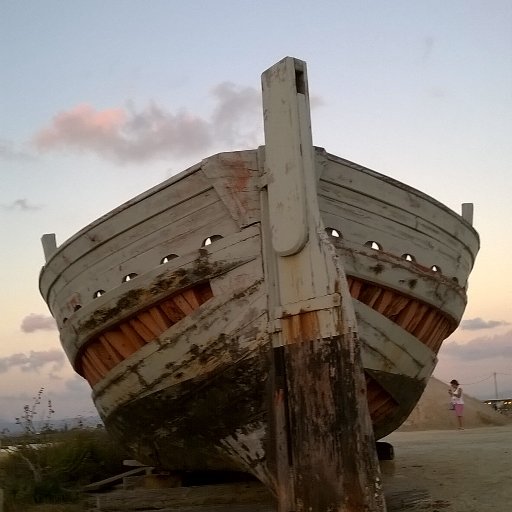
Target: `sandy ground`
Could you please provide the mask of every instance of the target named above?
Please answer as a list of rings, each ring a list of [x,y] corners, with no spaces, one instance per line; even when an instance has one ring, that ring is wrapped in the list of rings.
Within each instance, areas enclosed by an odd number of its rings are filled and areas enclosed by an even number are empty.
[[[382,440],[390,443],[394,446],[395,458],[391,461],[381,461],[381,471],[388,512],[512,512],[512,423],[504,426],[483,427],[459,430],[397,431]],[[276,508],[269,498],[262,500],[243,499],[244,503],[214,504],[209,496],[210,504],[200,505],[191,501],[160,510],[167,512],[275,512]],[[119,509],[107,508],[100,510],[135,510],[123,507]]]
[[[512,512],[512,424],[504,426],[475,428],[463,430],[397,431],[382,440],[393,444],[396,458],[392,461],[382,461],[381,465],[385,494],[395,499],[389,501],[391,510],[424,510],[444,512]],[[398,507],[398,496],[404,496],[403,507]]]
[[[400,429],[381,440],[393,444],[395,455],[394,461],[381,461],[381,471],[388,512],[512,512],[512,419],[496,412],[479,400],[466,395],[466,402],[464,414],[465,430],[457,430],[454,413],[448,409],[449,397],[446,384],[432,378],[414,411]],[[182,504],[160,510],[168,512],[275,512],[276,508],[271,498],[253,500],[250,493],[244,498],[243,493],[237,493],[237,502],[214,505],[215,501],[200,505],[199,494],[194,501],[188,498]],[[126,511],[130,508],[111,509],[101,507],[106,511]],[[209,489],[201,489],[202,493],[210,493]]]
[[[400,429],[381,440],[393,444],[395,456],[393,461],[381,461],[381,471],[388,512],[512,512],[512,419],[496,412],[479,400],[466,395],[464,418],[466,430],[458,430],[453,412],[448,409],[449,396],[447,392],[447,384],[432,378],[417,406]],[[164,508],[160,512],[275,512],[276,508],[270,496],[257,499],[249,493],[237,492],[237,501],[223,504],[212,500],[211,490],[203,488],[179,504],[174,497],[175,506]],[[100,508],[105,511],[136,510],[127,506],[125,493],[123,497],[124,506],[120,508]],[[205,492],[208,496],[209,505],[203,502],[201,497]]]
[[[434,378],[431,378],[421,398],[415,408],[410,415],[400,428],[400,430],[416,431],[453,429],[454,421],[454,412],[449,410],[448,406],[450,398],[447,391],[449,385]],[[466,427],[473,428],[495,426],[509,424],[511,419],[494,411],[490,406],[464,392],[465,407],[464,405],[464,423]]]

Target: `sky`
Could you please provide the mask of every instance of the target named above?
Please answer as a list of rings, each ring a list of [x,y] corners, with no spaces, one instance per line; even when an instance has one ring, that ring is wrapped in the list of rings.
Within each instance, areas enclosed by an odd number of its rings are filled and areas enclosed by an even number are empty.
[[[512,3],[508,0],[343,1],[223,0],[210,1],[136,0],[0,0],[0,246],[1,250],[0,341],[0,419],[14,419],[43,387],[43,401],[51,399],[55,418],[95,414],[87,383],[73,372],[62,350],[55,325],[38,291],[38,275],[44,261],[40,238],[45,233],[56,233],[58,245],[94,219],[201,159],[221,151],[254,148],[263,143],[260,74],[287,55],[307,61],[312,108],[313,144],[415,187],[459,213],[462,202],[475,203],[474,225],[480,235],[481,249],[469,281],[468,304],[460,326],[443,345],[434,375],[446,382],[456,377],[468,394],[481,398],[512,396],[512,289],[510,220],[512,216]]]

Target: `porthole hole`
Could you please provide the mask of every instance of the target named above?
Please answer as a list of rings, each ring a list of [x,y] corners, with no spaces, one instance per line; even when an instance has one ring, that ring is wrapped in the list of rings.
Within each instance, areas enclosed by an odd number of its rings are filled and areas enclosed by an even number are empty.
[[[101,289],[96,291],[95,291],[93,295],[94,300],[95,299],[102,296],[105,292],[105,291]]]
[[[374,241],[367,241],[364,245],[371,248],[372,249],[380,251],[382,250],[382,247],[378,242]]]
[[[408,253],[406,253],[402,255],[402,258],[407,261],[411,262],[415,262],[416,261],[414,256]]]
[[[73,308],[73,309],[75,312],[79,310],[79,308],[80,310],[82,306],[80,304],[76,304]]]
[[[123,277],[122,282],[128,282],[137,277],[137,274],[135,273],[131,273]]]
[[[326,233],[331,237],[336,238],[342,238],[341,232],[339,230],[329,227],[325,229]]]
[[[432,265],[430,268],[431,271],[437,273],[441,273],[441,270],[439,266],[437,265]]]
[[[173,259],[178,258],[178,255],[174,254],[169,254],[161,259],[160,264],[164,264],[167,263]]]
[[[209,237],[208,237],[203,241],[202,246],[204,247],[210,245],[214,242],[223,238],[221,235],[213,235]]]

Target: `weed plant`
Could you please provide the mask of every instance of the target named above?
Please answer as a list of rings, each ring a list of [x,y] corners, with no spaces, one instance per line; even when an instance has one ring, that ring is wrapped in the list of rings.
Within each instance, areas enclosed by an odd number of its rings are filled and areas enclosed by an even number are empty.
[[[20,506],[41,503],[73,503],[80,499],[80,488],[84,485],[118,474],[126,470],[121,463],[127,456],[123,449],[113,441],[103,429],[87,430],[83,428],[64,432],[47,431],[36,436],[26,435],[18,439],[16,451],[0,459],[0,486],[4,491],[6,512],[21,510]]]

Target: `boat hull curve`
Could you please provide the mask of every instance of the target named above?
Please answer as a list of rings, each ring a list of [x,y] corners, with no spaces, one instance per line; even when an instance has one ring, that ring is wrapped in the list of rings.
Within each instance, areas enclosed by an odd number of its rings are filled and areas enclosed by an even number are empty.
[[[229,469],[251,472],[272,488],[274,471],[266,463],[270,445],[267,409],[271,396],[269,376],[272,372],[271,333],[280,326],[270,321],[266,273],[261,232],[261,197],[264,147],[257,150],[216,155],[147,192],[92,223],[60,247],[49,251],[40,278],[40,290],[58,324],[64,350],[76,371],[90,383],[96,406],[108,430],[129,448],[141,462],[175,470]],[[315,154],[321,216],[335,254],[343,264],[356,315],[366,384],[366,397],[377,440],[399,427],[416,405],[436,364],[439,347],[459,324],[466,304],[467,280],[478,250],[478,236],[466,220],[423,193],[317,148]]]

